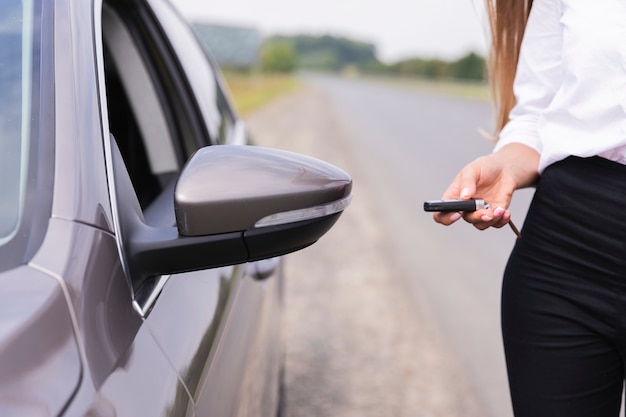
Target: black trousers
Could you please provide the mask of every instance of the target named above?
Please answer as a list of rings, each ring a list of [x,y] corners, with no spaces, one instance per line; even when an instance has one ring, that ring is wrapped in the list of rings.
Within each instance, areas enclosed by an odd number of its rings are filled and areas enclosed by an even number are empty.
[[[502,328],[513,407],[516,417],[599,417],[618,416],[625,373],[626,347],[626,166],[597,157],[591,158],[570,157],[547,168],[541,177],[522,231],[522,238],[518,240],[507,265],[504,277],[502,295]]]

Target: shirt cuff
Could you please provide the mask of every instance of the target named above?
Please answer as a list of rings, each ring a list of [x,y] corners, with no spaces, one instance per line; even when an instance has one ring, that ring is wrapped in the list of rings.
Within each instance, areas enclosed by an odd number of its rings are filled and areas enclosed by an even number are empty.
[[[541,154],[543,146],[537,128],[537,121],[535,117],[521,117],[510,121],[505,126],[500,133],[499,138],[494,148],[494,153],[506,145],[512,143],[520,143],[530,147]]]

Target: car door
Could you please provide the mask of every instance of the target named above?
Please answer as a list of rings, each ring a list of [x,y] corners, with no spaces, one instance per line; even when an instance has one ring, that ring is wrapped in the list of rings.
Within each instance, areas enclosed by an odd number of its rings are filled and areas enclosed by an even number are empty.
[[[216,75],[189,29],[167,2],[153,1],[150,8],[144,1],[104,1],[102,19],[107,104],[106,115],[114,141],[112,146],[118,149],[124,161],[124,172],[114,172],[116,176],[129,176],[147,225],[157,227],[174,225],[173,188],[181,168],[195,150],[209,144],[245,142],[245,132],[229,108]],[[279,358],[279,261],[271,260],[261,263],[217,268],[168,276],[151,277],[138,282],[131,276],[135,309],[144,317],[144,324],[177,373],[196,410],[184,404],[171,406],[176,410],[187,408],[188,415],[234,416],[239,415],[267,415],[275,410],[277,399]],[[177,30],[178,45],[167,35]],[[181,33],[188,36],[185,46],[180,43]],[[122,194],[114,196],[118,202],[128,197]],[[124,210],[124,205],[117,204],[119,210]],[[211,177],[210,181],[224,180]]]

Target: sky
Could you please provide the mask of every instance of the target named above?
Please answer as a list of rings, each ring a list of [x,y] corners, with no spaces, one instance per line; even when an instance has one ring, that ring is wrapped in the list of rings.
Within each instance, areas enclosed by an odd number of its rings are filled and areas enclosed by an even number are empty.
[[[303,34],[344,36],[356,40],[373,43],[377,47],[378,58],[388,63],[411,57],[456,59],[470,52],[486,55],[488,47],[488,26],[482,0],[171,0],[189,20],[236,25],[256,28],[265,36],[276,34]]]

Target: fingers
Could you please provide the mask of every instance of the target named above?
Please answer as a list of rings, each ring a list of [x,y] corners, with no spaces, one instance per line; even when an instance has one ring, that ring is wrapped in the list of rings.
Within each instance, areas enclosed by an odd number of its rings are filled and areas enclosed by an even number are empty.
[[[476,182],[479,169],[474,162],[469,164],[460,171],[441,197],[443,199],[468,199],[475,195],[476,189]],[[458,212],[444,213],[438,212],[433,214],[433,218],[435,222],[445,225],[450,225],[456,222],[463,217],[463,213]]]
[[[463,215],[459,212],[451,212],[447,213],[439,212],[435,212],[434,214],[433,212],[433,217],[434,221],[443,225],[447,226],[452,224],[459,220],[462,216]]]
[[[485,209],[474,212],[460,213],[461,212],[445,213],[434,213],[433,218],[436,222],[447,226],[451,225],[462,219],[471,224],[478,230],[485,230],[491,227],[500,228],[508,224],[511,218],[511,213],[507,210],[499,206],[494,209]]]
[[[473,165],[469,165],[459,173],[459,187],[460,191],[458,197],[462,199],[466,199],[474,197],[476,193],[476,185],[478,181],[478,176],[477,169],[475,169]]]
[[[500,228],[507,224],[511,217],[511,213],[507,210],[499,206],[491,211],[487,210],[482,210],[481,212],[467,213],[463,216],[466,221],[472,224],[479,230],[485,230],[490,227]]]
[[[443,194],[442,199],[468,199],[475,195],[476,191],[476,185],[478,176],[479,168],[477,167],[475,162],[468,165],[461,170],[450,185]]]

